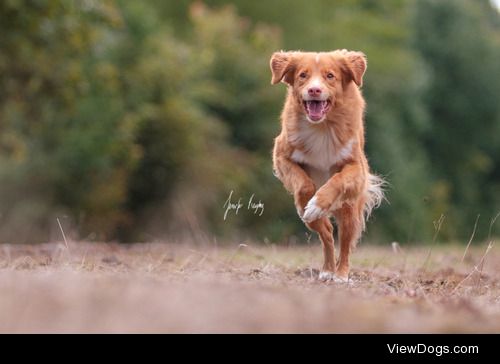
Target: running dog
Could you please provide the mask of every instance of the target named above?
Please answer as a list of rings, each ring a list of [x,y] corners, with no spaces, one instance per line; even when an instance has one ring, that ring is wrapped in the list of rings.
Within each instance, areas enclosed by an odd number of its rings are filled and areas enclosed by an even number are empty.
[[[367,65],[366,56],[360,52],[337,50],[330,52],[277,52],[273,54],[270,63],[272,74],[272,84],[283,82],[289,87],[281,117],[281,132],[275,140],[273,155],[273,167],[275,175],[280,179],[286,189],[293,195],[298,214],[309,229],[317,232],[323,245],[324,263],[318,279],[346,282],[349,276],[349,258],[351,250],[356,244],[365,228],[365,222],[374,207],[378,207],[384,198],[383,190],[384,180],[371,172],[364,151],[364,118],[365,102],[360,90]],[[336,265],[334,247],[333,228],[330,216],[335,217],[340,244],[339,261]]]

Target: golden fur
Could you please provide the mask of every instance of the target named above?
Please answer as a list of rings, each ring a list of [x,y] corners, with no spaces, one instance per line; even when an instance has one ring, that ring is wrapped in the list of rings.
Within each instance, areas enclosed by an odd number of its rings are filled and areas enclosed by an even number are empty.
[[[323,245],[324,263],[320,278],[347,281],[349,273],[349,255],[364,230],[366,220],[374,207],[378,206],[383,198],[383,179],[370,173],[364,150],[364,126],[363,121],[365,102],[359,89],[367,66],[365,54],[339,49],[332,52],[275,52],[271,58],[272,84],[283,82],[288,85],[288,91],[281,117],[282,130],[275,142],[273,153],[273,165],[275,174],[293,196],[299,215],[310,229],[317,232]],[[335,262],[333,231],[329,216],[334,216],[339,230],[340,252],[338,267]]]

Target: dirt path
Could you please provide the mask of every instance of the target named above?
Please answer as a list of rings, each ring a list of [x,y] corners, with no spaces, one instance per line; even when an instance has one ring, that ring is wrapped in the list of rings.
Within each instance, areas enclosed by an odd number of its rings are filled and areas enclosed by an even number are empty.
[[[0,332],[500,332],[500,256],[494,248],[487,254],[481,277],[474,271],[485,251],[485,246],[472,248],[462,263],[463,247],[436,247],[427,261],[429,248],[394,250],[390,247],[361,246],[354,255],[351,282],[347,284],[323,283],[316,279],[321,260],[321,250],[318,244],[301,247],[260,247],[256,245],[216,247],[192,247],[158,243],[131,245],[72,243],[67,250],[62,243],[32,246],[0,245]]]

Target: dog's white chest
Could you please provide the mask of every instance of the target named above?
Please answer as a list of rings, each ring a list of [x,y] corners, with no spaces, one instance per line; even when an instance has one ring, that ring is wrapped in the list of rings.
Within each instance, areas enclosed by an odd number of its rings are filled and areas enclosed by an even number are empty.
[[[309,128],[301,130],[298,134],[294,136],[292,143],[294,142],[303,146],[303,150],[295,149],[290,158],[297,163],[308,165],[325,172],[329,172],[331,168],[350,157],[352,153],[354,142],[353,138],[341,146],[337,138],[332,133],[326,132],[322,129]]]

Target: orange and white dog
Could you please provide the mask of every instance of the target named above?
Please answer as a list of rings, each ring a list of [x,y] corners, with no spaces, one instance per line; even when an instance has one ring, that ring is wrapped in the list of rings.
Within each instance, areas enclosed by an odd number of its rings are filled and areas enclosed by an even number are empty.
[[[324,264],[319,276],[321,280],[347,281],[349,274],[349,257],[351,249],[355,246],[365,227],[365,222],[374,207],[378,207],[383,199],[383,180],[370,172],[364,149],[364,128],[363,121],[365,102],[360,91],[367,64],[364,53],[344,50],[330,52],[277,52],[273,54],[270,63],[272,74],[272,84],[283,82],[288,85],[288,91],[281,117],[282,129],[280,135],[276,138],[273,153],[273,164],[274,172],[294,198],[298,213],[309,229],[317,232],[323,246]],[[338,266],[335,260],[333,229],[329,216],[334,216],[339,231],[340,251]]]

